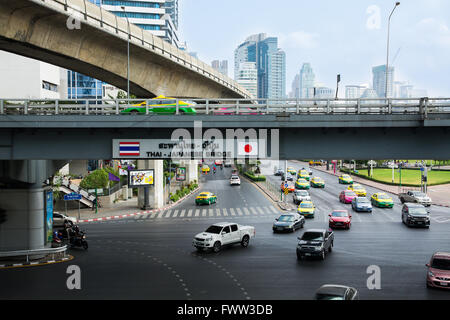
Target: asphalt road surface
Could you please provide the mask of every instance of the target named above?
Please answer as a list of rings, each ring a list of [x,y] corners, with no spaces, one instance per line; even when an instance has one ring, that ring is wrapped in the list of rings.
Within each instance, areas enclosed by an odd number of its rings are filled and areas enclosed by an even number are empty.
[[[0,270],[0,299],[221,299],[311,299],[316,289],[326,283],[349,285],[358,288],[361,299],[450,299],[450,291],[427,289],[425,285],[426,265],[432,253],[438,250],[450,251],[450,209],[432,207],[432,223],[430,229],[407,228],[400,221],[400,204],[395,197],[394,209],[374,209],[373,213],[354,213],[352,230],[335,231],[334,251],[326,256],[325,261],[313,260],[297,261],[295,250],[298,236],[303,233],[303,229],[287,234],[274,234],[271,229],[273,221],[280,213],[279,207],[253,185],[242,178],[241,186],[229,186],[230,168],[202,177],[203,183],[201,191],[210,191],[217,194],[218,202],[210,206],[195,206],[193,195],[181,204],[164,212],[131,218],[81,225],[87,232],[89,250],[70,250],[75,259],[69,262],[45,266]],[[195,234],[205,230],[211,223],[226,221],[255,226],[257,235],[246,249],[237,244],[218,253],[197,253],[191,242]],[[333,208],[351,208],[338,202],[338,193],[345,187],[337,183],[337,178],[315,170],[314,174],[323,177],[327,183],[325,189],[312,189],[310,193],[317,208],[316,218],[307,220],[305,228],[327,228],[328,214]],[[66,272],[68,265],[78,265],[81,271],[81,290],[69,290],[65,284],[69,276]],[[369,276],[366,271],[371,264],[381,268],[381,290],[368,290],[366,283]],[[270,177],[278,186],[280,177]],[[299,170],[301,164],[289,163]],[[377,190],[367,187],[369,195]]]

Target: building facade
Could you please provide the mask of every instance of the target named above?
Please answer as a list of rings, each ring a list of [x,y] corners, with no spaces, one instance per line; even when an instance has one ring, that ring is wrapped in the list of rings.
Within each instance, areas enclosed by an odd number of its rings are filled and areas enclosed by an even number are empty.
[[[383,98],[385,97],[392,98],[393,96],[394,70],[394,67],[389,67],[388,73],[387,86],[387,95],[386,92],[386,65],[381,65],[372,68],[373,78],[373,89],[377,92],[378,97]]]
[[[362,95],[367,88],[367,86],[359,85],[347,85],[345,88],[345,98],[348,99],[356,99],[361,98]]]
[[[286,56],[284,51],[278,48],[277,51],[273,53],[269,54],[268,69],[268,83],[267,98],[270,99],[281,100],[286,98]]]
[[[228,61],[226,60],[221,61],[217,60],[213,60],[211,64],[214,69],[218,71],[227,76],[228,76]]]
[[[257,98],[258,79],[258,75],[256,66],[256,62],[244,62],[240,64],[240,66],[237,75],[236,82],[249,91],[253,98]]]
[[[300,98],[305,99],[310,99],[314,98],[314,89],[313,89],[315,85],[315,75],[312,68],[310,63],[304,63],[300,71],[299,88],[299,90]]]

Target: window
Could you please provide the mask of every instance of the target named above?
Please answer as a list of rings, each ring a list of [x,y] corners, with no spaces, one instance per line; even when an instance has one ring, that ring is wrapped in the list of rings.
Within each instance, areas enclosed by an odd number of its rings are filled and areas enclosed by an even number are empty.
[[[231,227],[227,226],[223,228],[222,232],[226,233],[230,233],[230,228]]]
[[[235,232],[238,231],[238,226],[236,225],[231,225],[231,232]]]
[[[58,85],[45,81],[42,81],[42,87],[43,89],[51,91],[58,92]]]

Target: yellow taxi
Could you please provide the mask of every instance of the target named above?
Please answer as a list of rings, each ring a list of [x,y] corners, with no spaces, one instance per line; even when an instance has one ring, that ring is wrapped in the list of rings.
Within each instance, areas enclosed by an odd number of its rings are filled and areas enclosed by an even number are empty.
[[[380,193],[376,193],[372,195],[371,200],[372,205],[378,207],[384,207],[391,208],[395,205],[394,204],[393,200],[388,194],[381,192]]]
[[[287,170],[287,172],[291,174],[291,175],[295,175],[297,173],[296,170],[292,167],[288,167]]]
[[[208,165],[204,164],[201,169],[202,173],[206,173],[206,174],[210,172],[210,167]]]
[[[353,184],[348,187],[347,189],[355,192],[357,196],[361,197],[365,197],[367,195],[367,191],[366,190],[362,185],[353,183]]]
[[[298,171],[297,178],[305,179],[309,181],[310,180],[310,176],[307,170],[302,169]]]
[[[302,178],[298,179],[295,183],[295,188],[298,189],[310,189],[310,183],[305,179],[300,179]]]
[[[351,176],[347,174],[344,174],[340,175],[338,180],[339,184],[353,184],[353,180]]]
[[[315,207],[312,201],[302,201],[299,205],[297,209],[297,212],[302,215],[306,217],[310,217],[313,218],[315,213]]]
[[[217,201],[217,196],[214,194],[210,192],[201,192],[195,199],[196,206],[197,205],[202,204],[207,204],[216,203]]]
[[[311,181],[311,186],[317,188],[325,188],[325,182],[322,178],[318,177],[313,177],[313,179]]]

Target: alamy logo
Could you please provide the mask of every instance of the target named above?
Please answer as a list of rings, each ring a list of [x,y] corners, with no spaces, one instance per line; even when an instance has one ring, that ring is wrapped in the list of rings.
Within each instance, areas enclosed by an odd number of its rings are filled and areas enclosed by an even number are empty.
[[[66,21],[66,27],[70,30],[80,30],[81,28],[81,20],[83,19],[83,15],[81,12],[81,8],[77,7],[78,6],[73,6],[73,8],[70,7],[69,6],[67,10],[69,14],[69,16]]]
[[[67,278],[66,285],[69,290],[73,290],[75,289],[80,290],[81,288],[81,270],[79,266],[75,265],[71,265],[67,267],[66,273],[71,275]]]
[[[380,290],[381,288],[381,270],[379,266],[375,265],[371,265],[367,267],[366,272],[366,273],[371,275],[368,278],[366,283],[369,290]]]
[[[366,13],[370,15],[369,16],[366,23],[366,27],[370,30],[379,29],[381,28],[381,12],[380,8],[376,5],[372,5],[367,8]]]

